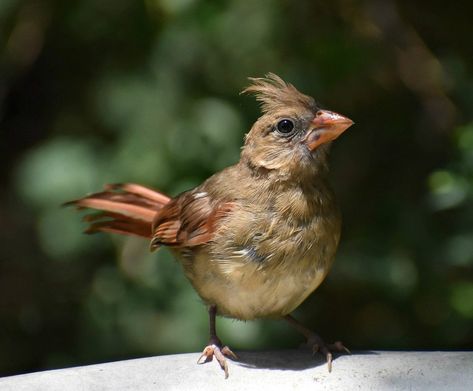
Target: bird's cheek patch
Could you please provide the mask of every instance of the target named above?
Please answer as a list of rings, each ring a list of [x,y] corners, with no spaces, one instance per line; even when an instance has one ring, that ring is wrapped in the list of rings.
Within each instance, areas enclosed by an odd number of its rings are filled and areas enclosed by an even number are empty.
[[[306,144],[308,148],[312,151],[322,144],[323,144],[331,140],[329,136],[328,132],[322,129],[316,129],[318,130],[313,130],[306,136],[305,141]]]

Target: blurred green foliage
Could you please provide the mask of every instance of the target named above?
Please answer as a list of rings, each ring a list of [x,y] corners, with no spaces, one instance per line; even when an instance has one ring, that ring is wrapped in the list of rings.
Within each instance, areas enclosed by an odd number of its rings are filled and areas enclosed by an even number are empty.
[[[57,0],[4,0],[0,2],[0,155],[2,159],[0,205],[0,375],[138,356],[200,350],[208,340],[206,310],[167,251],[149,255],[145,241],[100,235],[80,235],[84,225],[74,211],[59,208],[60,203],[100,189],[104,183],[130,181],[152,186],[172,195],[196,185],[214,172],[237,161],[242,138],[258,114],[254,100],[237,95],[250,77],[275,72],[331,109],[346,114],[357,123],[332,147],[332,177],[344,215],[344,231],[337,261],[327,281],[301,307],[295,315],[330,340],[341,339],[352,349],[472,348],[473,340],[473,91],[471,29],[472,4],[434,1],[422,6],[414,2],[387,0],[290,1],[117,0],[64,2]],[[220,318],[221,338],[236,350],[298,346],[301,338],[279,321],[237,322]]]

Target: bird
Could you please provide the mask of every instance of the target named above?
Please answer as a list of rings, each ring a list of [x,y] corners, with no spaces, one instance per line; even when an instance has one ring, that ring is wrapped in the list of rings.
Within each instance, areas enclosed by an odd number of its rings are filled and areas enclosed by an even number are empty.
[[[333,191],[328,180],[328,155],[332,142],[354,123],[351,119],[320,107],[313,98],[301,92],[272,72],[263,77],[249,78],[250,84],[241,93],[255,96],[261,107],[261,114],[244,138],[240,159],[237,163],[211,176],[198,186],[172,198],[154,189],[133,183],[111,184],[105,186],[104,190],[66,203],[79,209],[91,209],[96,211],[83,217],[90,224],[85,233],[107,232],[148,238],[152,252],[161,247],[168,247],[182,267],[183,272],[207,307],[209,316],[209,341],[197,362],[202,363],[216,359],[227,378],[229,373],[227,359],[238,359],[237,355],[219,339],[216,330],[216,315],[247,321],[262,318],[284,319],[306,337],[314,352],[320,352],[325,356],[330,372],[332,368],[332,351],[348,351],[341,342],[327,345],[319,335],[302,325],[291,314],[324,280],[333,262],[339,242],[341,229],[341,214]]]

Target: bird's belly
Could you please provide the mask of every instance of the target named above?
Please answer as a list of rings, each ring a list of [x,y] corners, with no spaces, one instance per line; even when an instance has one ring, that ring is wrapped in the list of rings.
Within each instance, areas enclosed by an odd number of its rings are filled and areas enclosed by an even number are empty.
[[[231,271],[223,270],[218,264],[209,265],[208,262],[199,262],[199,256],[194,262],[193,273],[187,275],[198,293],[207,303],[216,305],[218,313],[222,315],[244,320],[265,317],[280,317],[291,312],[305,300],[310,293],[314,291],[323,280],[328,271],[315,262],[302,269],[289,271],[285,269],[272,269],[267,271],[260,268],[255,264],[242,264],[235,267]]]

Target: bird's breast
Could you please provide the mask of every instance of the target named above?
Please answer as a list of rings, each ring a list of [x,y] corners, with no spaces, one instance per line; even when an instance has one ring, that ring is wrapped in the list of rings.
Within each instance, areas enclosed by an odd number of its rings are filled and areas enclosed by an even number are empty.
[[[205,261],[201,263],[199,259],[196,259],[196,266],[202,265],[206,270],[198,275],[194,282],[197,291],[206,302],[217,305],[218,312],[225,316],[246,320],[263,317],[280,317],[293,311],[324,279],[326,271],[315,266],[297,272],[289,270],[275,270],[269,271],[262,269],[251,263],[241,264],[233,268],[231,272],[224,271],[217,265],[205,266]]]
[[[184,266],[187,276],[200,296],[209,304],[216,304],[219,313],[226,316],[247,320],[262,317],[279,317],[292,312],[312,292],[318,287],[328,273],[337,247],[340,231],[339,218],[335,211],[315,214],[313,218],[303,222],[284,217],[282,213],[277,213],[249,210],[241,210],[235,218],[225,222],[210,245],[203,248],[197,253],[193,260]]]

